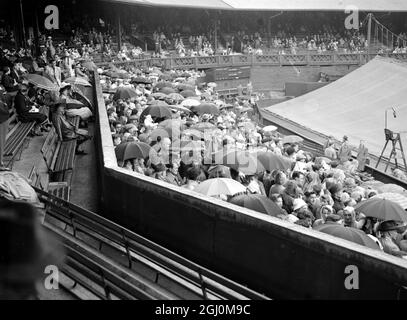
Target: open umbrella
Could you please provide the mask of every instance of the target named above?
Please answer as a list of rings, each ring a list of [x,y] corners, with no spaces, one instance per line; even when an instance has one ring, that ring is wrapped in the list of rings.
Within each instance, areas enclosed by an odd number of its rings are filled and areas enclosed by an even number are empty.
[[[38,87],[38,88],[50,91],[57,91],[59,90],[59,86],[47,78],[43,76],[36,74],[29,74],[25,76],[28,82]]]
[[[195,99],[188,98],[188,99],[183,100],[181,103],[182,106],[189,107],[197,106],[201,104],[200,101],[199,101]]]
[[[177,129],[179,132],[183,127],[184,129],[184,124],[182,123],[180,119],[167,119],[163,121],[162,120],[159,124],[159,127],[166,128]]]
[[[332,161],[332,160],[326,157],[316,157],[315,160],[316,163],[321,163],[323,160],[326,164],[330,164]]]
[[[240,183],[232,179],[226,178],[216,178],[214,179],[210,179],[203,182],[196,187],[195,187],[194,191],[208,196],[230,195],[234,195],[240,193],[246,192],[246,187]]]
[[[369,237],[362,231],[358,229],[344,226],[339,224],[323,224],[318,226],[313,230],[315,230],[335,236],[355,243],[374,249],[379,249],[379,246]]]
[[[196,93],[194,91],[190,90],[185,90],[180,93],[184,98],[188,98],[191,97],[196,96]]]
[[[169,106],[165,101],[161,100],[155,100],[151,101],[150,103],[147,103],[151,106],[162,106],[169,107]]]
[[[87,80],[81,77],[70,77],[66,79],[63,81],[69,83],[73,85],[92,86]]]
[[[270,125],[269,126],[263,127],[262,131],[263,130],[265,132],[269,132],[276,131],[278,128],[276,126]]]
[[[400,204],[397,203],[390,200],[373,197],[369,199],[364,201],[363,201],[355,206],[355,210],[364,214],[369,217],[374,217],[383,220],[391,220],[407,222],[407,213]]]
[[[182,132],[183,135],[189,136],[194,138],[194,140],[199,140],[203,138],[204,137],[204,133],[201,131],[196,129],[190,128],[191,129],[187,129]]]
[[[84,105],[81,101],[74,99],[70,98],[66,98],[68,99],[65,99],[67,109],[78,109],[84,107]]]
[[[151,95],[151,96],[155,98],[156,99],[161,100],[165,100],[167,98],[167,94],[166,94],[162,92],[156,92]]]
[[[176,93],[176,90],[170,87],[163,87],[165,88],[161,88],[160,91],[162,93],[166,94],[166,95],[174,93]]]
[[[178,140],[180,136],[180,132],[179,130],[175,128],[173,128],[165,127],[167,128],[159,127],[158,128],[152,131],[149,135],[152,141],[156,141],[158,136],[159,137],[163,138],[166,137],[172,139],[173,141]]]
[[[285,171],[289,169],[291,169],[292,163],[292,162],[289,158],[283,157],[272,152],[258,152],[256,155],[258,160],[263,166],[266,170],[270,171],[277,170],[281,170]]]
[[[215,104],[207,103],[203,103],[197,106],[193,106],[191,107],[191,111],[195,112],[201,115],[202,114],[210,114],[214,115],[219,114],[219,110]]]
[[[171,118],[172,116],[172,114],[170,110],[167,106],[159,105],[152,105],[143,110],[143,111],[140,116],[140,118],[144,119],[146,117],[144,116],[151,115],[152,117],[161,118]]]
[[[90,108],[91,110],[93,107],[92,103],[89,99],[81,90],[78,90],[77,86],[73,86],[75,87],[72,87],[72,96],[77,100],[78,100],[84,104],[85,106]]]
[[[211,88],[217,87],[217,84],[213,82],[209,82],[207,85],[209,87],[213,87]]]
[[[253,175],[260,172],[267,171],[258,159],[257,160],[256,154],[246,151],[234,150],[225,154],[222,159],[223,163],[222,164],[239,171],[247,175]]]
[[[113,100],[116,101],[120,99],[125,100],[134,98],[138,96],[136,91],[134,89],[126,87],[119,87],[113,97]]]
[[[96,64],[92,61],[85,61],[81,63],[83,67],[89,70],[93,70],[97,69],[97,68]]]
[[[178,85],[177,88],[182,91],[188,91],[186,90],[193,91],[194,93],[194,94],[195,96],[195,92],[194,92],[195,88],[193,85],[188,84],[184,83],[182,83]]]
[[[193,129],[195,129],[204,132],[204,131],[213,130],[217,129],[215,125],[211,123],[207,122],[201,122],[191,127]]]
[[[381,193],[387,193],[391,192],[392,193],[396,193],[407,196],[407,190],[402,187],[398,185],[394,184],[385,184],[378,187],[377,188],[378,192]]]
[[[384,193],[373,196],[372,198],[377,198],[386,199],[394,202],[399,204],[404,210],[407,210],[407,197],[397,193]]]
[[[289,143],[291,144],[300,143],[304,141],[300,136],[294,135],[287,135],[289,136],[285,136],[282,140],[282,144],[286,144]]]
[[[179,101],[183,101],[184,99],[185,98],[181,95],[177,93],[172,93],[168,94],[167,98],[178,102]]]
[[[158,82],[155,86],[155,88],[161,89],[162,88],[168,87],[172,87],[172,83],[167,81],[162,81],[164,82]]]
[[[230,168],[226,166],[222,165],[217,165],[210,167],[208,170],[208,177],[209,179],[216,178],[231,178]]]
[[[131,159],[138,158],[142,158],[144,159],[148,157],[151,148],[147,143],[141,142],[125,142],[127,143],[122,143],[118,145],[115,149],[116,156],[118,161],[125,161]]]
[[[174,110],[177,111],[189,113],[191,112],[191,110],[181,105],[170,105],[169,108]]]
[[[243,195],[239,195],[231,198],[229,202],[237,205],[243,207],[262,213],[272,216],[276,216],[281,213],[282,210],[272,201],[267,197],[263,195],[257,194],[245,194]]]
[[[153,81],[149,79],[144,77],[136,77],[131,79],[131,83],[142,84],[151,84],[152,82]]]

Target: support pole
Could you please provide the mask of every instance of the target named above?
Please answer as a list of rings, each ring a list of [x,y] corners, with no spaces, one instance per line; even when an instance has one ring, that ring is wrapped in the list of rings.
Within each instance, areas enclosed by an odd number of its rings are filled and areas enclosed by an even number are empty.
[[[372,15],[370,12],[368,15],[368,29],[367,33],[368,49],[368,55],[370,54],[371,42],[371,33],[372,19]],[[370,61],[370,56],[369,59]]]
[[[121,31],[121,22],[119,9],[118,7],[117,18],[117,39],[118,47],[118,51],[120,51],[122,46]]]
[[[24,15],[23,11],[23,7],[22,0],[20,0],[20,10],[21,14],[22,30],[22,34],[23,40],[22,38],[23,43],[22,47],[26,48],[26,41],[25,26]]]

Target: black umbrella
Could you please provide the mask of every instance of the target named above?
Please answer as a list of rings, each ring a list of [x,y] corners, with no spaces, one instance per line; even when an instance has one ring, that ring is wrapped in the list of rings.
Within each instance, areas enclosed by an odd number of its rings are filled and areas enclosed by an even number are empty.
[[[116,101],[120,99],[125,100],[134,98],[138,96],[136,91],[134,89],[126,87],[119,87],[114,95],[113,100]]]
[[[246,195],[241,195],[233,197],[230,201],[232,203],[252,210],[272,216],[276,216],[283,211],[272,201],[267,197],[263,195],[257,194],[244,194]]]

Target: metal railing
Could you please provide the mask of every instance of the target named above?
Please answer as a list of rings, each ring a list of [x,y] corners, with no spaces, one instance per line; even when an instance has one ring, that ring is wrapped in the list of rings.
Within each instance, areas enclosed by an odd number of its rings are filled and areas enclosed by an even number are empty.
[[[155,66],[167,69],[175,69],[179,68],[186,69],[193,68],[197,69],[218,67],[241,66],[262,66],[266,65],[275,66],[287,66],[285,65],[300,66],[331,65],[361,65],[366,63],[379,54],[355,53],[334,53],[322,54],[308,53],[310,54],[260,55],[222,55],[202,57],[179,57],[159,58],[137,59],[126,61],[105,62],[96,64],[101,67],[107,66],[111,63],[117,66],[132,66],[140,68],[145,67],[151,67]],[[378,55],[405,61],[407,61],[407,54],[392,53],[390,54],[380,54]]]
[[[159,277],[163,276],[194,295],[204,299],[233,299],[244,300],[248,299],[265,300],[269,298],[246,287],[209,270],[166,249],[135,233],[98,215],[73,204],[51,195],[39,189],[36,189],[40,199],[46,206],[45,226],[57,233],[63,239],[68,252],[68,261],[66,269],[70,276],[87,288],[100,298],[109,300],[112,293],[120,298],[133,298],[150,299],[155,298],[164,299],[168,295],[164,289],[163,294],[152,289],[143,291],[139,289],[141,283],[131,278],[135,271],[133,266],[141,264],[155,272],[154,284],[158,283]],[[126,269],[122,270],[117,266],[113,266],[103,260],[100,255],[105,247],[125,257],[121,267]],[[102,291],[94,290],[91,285],[82,282],[79,275],[84,272],[91,281],[99,281],[99,286],[103,287]],[[84,242],[88,245],[92,242],[94,250],[84,250],[79,244]]]

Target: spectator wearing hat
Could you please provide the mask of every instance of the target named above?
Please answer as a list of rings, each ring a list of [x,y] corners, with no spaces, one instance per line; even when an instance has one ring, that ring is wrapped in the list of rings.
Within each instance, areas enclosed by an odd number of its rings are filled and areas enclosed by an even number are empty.
[[[7,65],[3,70],[3,75],[1,79],[1,84],[3,85],[7,92],[17,92],[19,88],[18,81],[17,83],[18,77],[17,79],[13,77],[12,78],[10,66],[9,68]]]
[[[377,230],[378,232],[378,238],[382,245],[385,252],[396,256],[407,258],[407,251],[401,250],[399,245],[401,241],[401,236],[404,225],[400,223],[393,220],[387,220],[389,221],[384,221],[380,223]]]
[[[62,73],[61,68],[57,66],[57,63],[55,59],[51,59],[45,68],[44,73],[44,75],[48,78],[53,82],[59,86],[61,86],[62,82]]]
[[[343,138],[343,139],[342,143],[338,152],[338,156],[340,163],[344,163],[349,160],[352,156],[351,152],[352,150],[348,142],[348,137],[345,135]]]
[[[330,141],[329,140],[328,146],[325,148],[324,153],[325,157],[329,158],[329,159],[333,160],[337,159],[337,153],[334,147],[334,142]]]
[[[273,194],[280,194],[280,195],[284,192],[285,188],[284,186],[287,181],[287,177],[285,173],[282,171],[278,171],[275,176],[274,181],[275,181],[273,185],[270,188],[269,193],[269,197]]]
[[[35,121],[36,125],[34,129],[34,134],[38,136],[42,135],[40,132],[42,126],[46,124],[48,120],[47,116],[40,112],[36,109],[31,101],[28,97],[28,86],[24,84],[19,85],[19,90],[15,98],[14,103],[16,111],[18,115],[19,121],[24,122],[28,122]]]
[[[54,108],[55,110],[52,114],[52,122],[54,126],[60,141],[65,141],[75,139],[77,140],[76,154],[82,154],[82,155],[86,154],[84,150],[80,146],[87,140],[91,139],[91,137],[86,130],[81,129],[77,129],[71,122],[67,120],[65,113],[65,105],[66,105],[65,101],[58,101]]]

